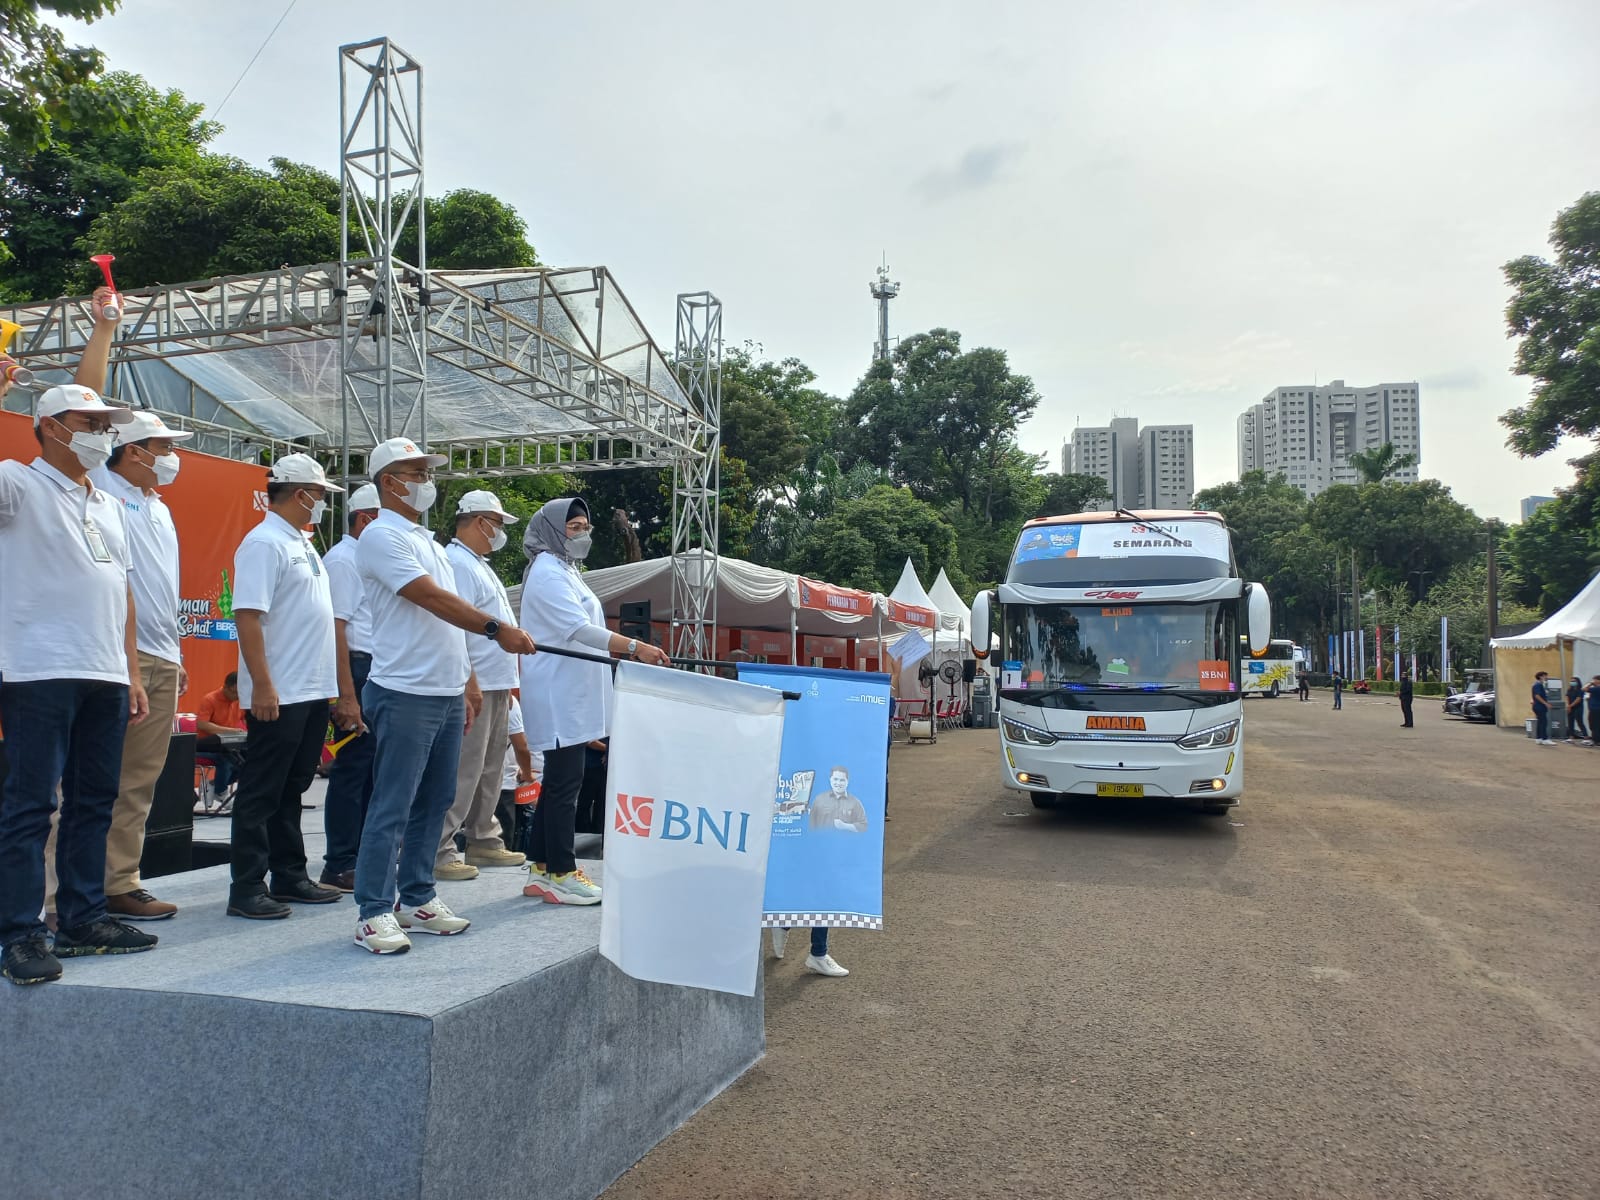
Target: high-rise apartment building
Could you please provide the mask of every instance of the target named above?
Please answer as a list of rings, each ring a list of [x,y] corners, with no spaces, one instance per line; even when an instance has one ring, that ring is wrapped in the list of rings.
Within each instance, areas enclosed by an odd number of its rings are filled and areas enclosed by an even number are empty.
[[[1236,425],[1239,473],[1260,469],[1271,476],[1280,474],[1310,498],[1336,484],[1359,483],[1359,475],[1349,462],[1350,455],[1391,444],[1397,455],[1413,455],[1419,460],[1391,474],[1390,479],[1414,483],[1420,476],[1420,419],[1418,383],[1414,382],[1352,387],[1336,379],[1324,386],[1294,385],[1278,388],[1240,415]]]
[[[1115,418],[1105,427],[1078,427],[1062,452],[1062,472],[1094,475],[1104,480],[1113,499],[1108,507],[1187,508],[1192,502],[1194,477],[1193,460],[1193,426],[1151,426],[1141,431],[1136,418]]]

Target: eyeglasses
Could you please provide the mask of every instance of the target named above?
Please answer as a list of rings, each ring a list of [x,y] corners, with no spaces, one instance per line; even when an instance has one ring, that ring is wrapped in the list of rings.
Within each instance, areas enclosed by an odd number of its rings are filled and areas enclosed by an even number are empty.
[[[576,519],[567,523],[565,527],[568,533],[576,535],[588,532],[592,529],[589,522],[581,519]]]

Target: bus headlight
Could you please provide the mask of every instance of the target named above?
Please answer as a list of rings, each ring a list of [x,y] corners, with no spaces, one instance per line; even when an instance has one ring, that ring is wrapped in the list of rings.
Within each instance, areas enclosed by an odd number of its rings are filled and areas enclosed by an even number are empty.
[[[1237,741],[1239,722],[1234,720],[1193,733],[1179,740],[1177,744],[1183,749],[1206,749],[1230,746]]]
[[[1057,741],[1056,737],[1048,732],[1019,722],[1007,717],[1003,717],[1001,723],[1005,734],[1008,740],[1025,745],[1042,746],[1052,745]]]

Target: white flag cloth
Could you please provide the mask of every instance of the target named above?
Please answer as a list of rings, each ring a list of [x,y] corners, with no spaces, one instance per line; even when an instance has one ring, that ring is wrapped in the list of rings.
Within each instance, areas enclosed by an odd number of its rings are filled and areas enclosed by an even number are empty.
[[[624,662],[616,673],[608,778],[604,888],[600,952],[631,977],[753,996],[759,967],[761,916],[786,704],[778,690],[714,677]]]

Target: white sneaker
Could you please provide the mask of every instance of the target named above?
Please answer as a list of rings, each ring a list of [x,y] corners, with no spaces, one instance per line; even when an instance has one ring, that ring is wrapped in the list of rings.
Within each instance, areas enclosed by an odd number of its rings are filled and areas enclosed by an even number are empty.
[[[411,943],[392,913],[382,913],[372,918],[359,920],[355,940],[356,944],[376,954],[404,953],[411,948]]]
[[[546,874],[530,873],[530,884],[524,888],[524,894],[537,896],[547,903],[579,905],[598,905],[602,898],[601,888],[590,880],[580,868],[564,874]]]
[[[779,959],[783,959],[788,930],[781,927],[772,927],[771,932],[771,941],[773,956]]]
[[[841,977],[849,975],[849,971],[836,962],[831,955],[827,954],[820,957],[809,954],[805,961],[805,967],[812,972],[831,977]]]
[[[411,910],[401,910],[398,915],[398,924],[403,929],[424,933],[449,936],[463,932],[471,925],[470,921],[454,914],[448,906],[436,897],[430,901]]]

